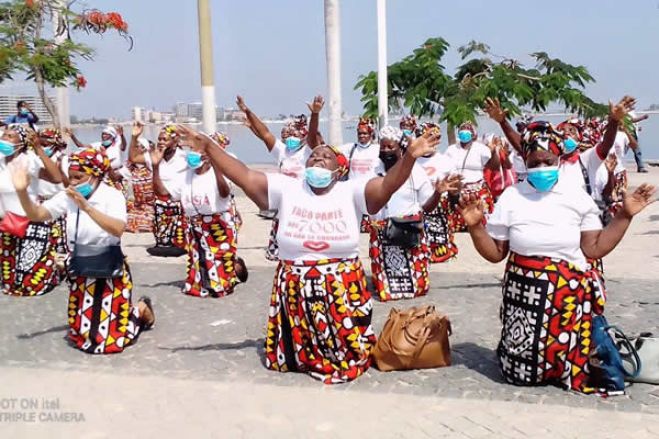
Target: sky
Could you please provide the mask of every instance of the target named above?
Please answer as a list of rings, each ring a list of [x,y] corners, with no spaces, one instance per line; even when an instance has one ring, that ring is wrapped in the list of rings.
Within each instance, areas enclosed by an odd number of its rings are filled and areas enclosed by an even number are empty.
[[[605,101],[629,94],[638,97],[640,109],[659,102],[659,0],[638,0],[623,2],[612,0],[551,0],[541,1],[501,0],[444,1],[440,0],[387,0],[388,63],[398,61],[431,37],[444,37],[452,46],[444,64],[450,72],[458,65],[457,47],[473,39],[489,44],[493,52],[529,63],[528,53],[544,51],[567,62],[586,66],[597,81],[586,90],[596,100]],[[242,94],[253,111],[264,116],[304,112],[313,94],[326,94],[326,76],[323,9],[323,0],[211,0],[216,92],[218,106],[233,107],[236,94]],[[87,0],[87,7],[120,12],[128,23],[135,44],[131,52],[122,37],[111,34],[82,38],[96,50],[95,60],[79,64],[89,83],[82,92],[71,91],[71,113],[80,117],[128,117],[133,105],[169,111],[176,102],[201,101],[199,68],[196,0]],[[360,95],[353,88],[359,76],[377,68],[377,37],[375,0],[341,0],[342,105],[348,114],[359,114],[361,110]]]

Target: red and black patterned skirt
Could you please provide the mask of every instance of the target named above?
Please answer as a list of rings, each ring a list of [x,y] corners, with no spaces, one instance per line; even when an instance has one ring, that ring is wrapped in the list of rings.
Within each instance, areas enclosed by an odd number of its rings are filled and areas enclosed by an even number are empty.
[[[174,201],[169,198],[157,197],[154,203],[154,210],[155,212],[153,226],[153,232],[157,246],[164,247],[171,247],[186,248],[186,235],[187,223],[180,201]]]
[[[505,275],[503,289],[503,302],[500,315],[503,324],[499,346],[497,351],[503,376],[508,383],[519,385],[537,385],[550,384],[585,393],[591,393],[595,391],[589,384],[589,354],[592,348],[591,336],[593,316],[602,313],[605,301],[604,287],[595,271],[583,272],[568,262],[539,257],[528,257],[511,253]]]
[[[439,205],[434,211],[425,215],[425,232],[430,255],[430,263],[443,263],[455,257],[458,253],[458,248],[455,243],[454,234],[449,225],[449,211],[450,211],[448,195],[444,194],[441,198]]]
[[[366,288],[366,280],[362,265],[358,259],[349,260],[296,261],[280,261],[274,279],[266,332],[266,368],[283,372],[295,371],[306,373],[327,384],[342,383],[356,379],[370,367],[371,361],[370,355],[377,339],[371,325],[373,306],[370,295]]]

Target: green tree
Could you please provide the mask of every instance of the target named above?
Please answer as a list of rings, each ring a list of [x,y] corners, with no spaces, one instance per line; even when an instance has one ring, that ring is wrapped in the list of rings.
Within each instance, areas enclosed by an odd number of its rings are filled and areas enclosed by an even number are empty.
[[[569,111],[588,116],[606,114],[607,107],[595,102],[584,93],[585,85],[595,81],[584,66],[575,66],[551,57],[546,52],[537,52],[530,55],[535,61],[535,65],[529,68],[514,59],[493,54],[487,44],[474,41],[458,48],[463,63],[458,66],[454,74],[447,73],[442,61],[450,46],[444,38],[431,38],[405,58],[388,66],[388,105],[390,110],[407,110],[415,115],[431,117],[440,114],[440,121],[446,121],[451,128],[465,121],[474,121],[487,97],[498,98],[511,115],[519,115],[524,107],[538,112],[545,111],[551,103],[560,103]],[[354,89],[361,90],[365,116],[377,117],[377,72],[373,71],[360,77]],[[449,139],[454,140],[454,130],[449,128]]]
[[[56,107],[46,94],[46,86],[57,87],[71,85],[79,89],[86,85],[86,81],[78,66],[78,61],[92,59],[94,52],[90,47],[73,39],[81,33],[92,34],[103,34],[110,30],[114,30],[127,39],[132,47],[132,40],[128,33],[128,26],[120,14],[113,12],[106,13],[96,10],[88,10],[76,11],[71,8],[74,3],[62,0],[12,0],[0,2],[0,82],[12,79],[18,73],[24,73],[27,79],[35,82],[41,99],[55,122],[59,123]]]

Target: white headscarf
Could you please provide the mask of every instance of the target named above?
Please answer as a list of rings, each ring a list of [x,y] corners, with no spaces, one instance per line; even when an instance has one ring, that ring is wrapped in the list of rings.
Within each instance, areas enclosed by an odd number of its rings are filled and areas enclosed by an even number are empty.
[[[380,129],[379,136],[380,140],[391,140],[396,142],[400,142],[402,138],[403,134],[399,128],[390,126],[386,126]]]

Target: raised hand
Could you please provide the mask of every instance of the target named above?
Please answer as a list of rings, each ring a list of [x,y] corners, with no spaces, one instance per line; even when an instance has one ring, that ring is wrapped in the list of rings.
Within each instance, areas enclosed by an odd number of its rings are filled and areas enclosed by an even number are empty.
[[[86,199],[73,187],[69,185],[69,187],[65,189],[67,196],[73,200],[80,210],[87,212],[89,205]]]
[[[420,157],[432,154],[436,151],[437,146],[440,142],[441,136],[431,130],[429,130],[421,136],[411,140],[407,149],[410,154],[416,159]]]
[[[615,105],[609,100],[609,118],[617,122],[621,122],[629,112],[634,110],[636,103],[636,99],[630,96],[625,96]]]
[[[484,111],[488,114],[489,117],[498,123],[500,123],[507,119],[508,111],[502,108],[500,102],[497,98],[487,98],[485,101]]]
[[[207,146],[212,143],[212,140],[208,137],[201,134],[193,130],[186,126],[182,125],[177,125],[177,131],[180,135],[182,140],[192,145],[197,149],[204,152]]]
[[[450,175],[442,179],[440,179],[435,182],[435,191],[441,194],[442,193],[448,192],[453,193],[459,192],[462,186],[462,175]]]
[[[462,215],[467,226],[472,227],[482,223],[484,216],[484,205],[477,193],[470,193],[462,196],[459,202],[459,210]]]
[[[12,182],[17,192],[27,190],[28,186],[29,186],[31,181],[31,177],[28,171],[26,163],[22,161],[18,160],[13,160],[9,165],[9,169],[11,174]]]
[[[144,125],[140,122],[139,121],[135,121],[132,126],[132,136],[136,138],[140,137],[142,134],[144,129]]]
[[[608,156],[604,163],[607,170],[609,174],[613,174],[618,163],[617,158],[615,155],[611,155],[609,156]]]
[[[316,95],[311,103],[307,103],[307,105],[311,113],[320,113],[322,109],[324,106],[324,99],[321,95]]]
[[[631,194],[626,194],[623,201],[623,213],[630,218],[641,212],[646,207],[655,201],[654,196],[656,192],[656,187],[650,184],[644,183]]]
[[[249,109],[245,103],[242,97],[243,96],[238,95],[236,99],[236,103],[239,109],[244,112],[247,112]]]
[[[116,124],[118,125],[114,125],[116,131],[119,136],[123,136],[124,132],[123,126]]]
[[[498,150],[496,149],[500,149],[504,146],[503,145],[501,138],[497,136],[494,136],[487,145],[491,152],[494,153]]]

